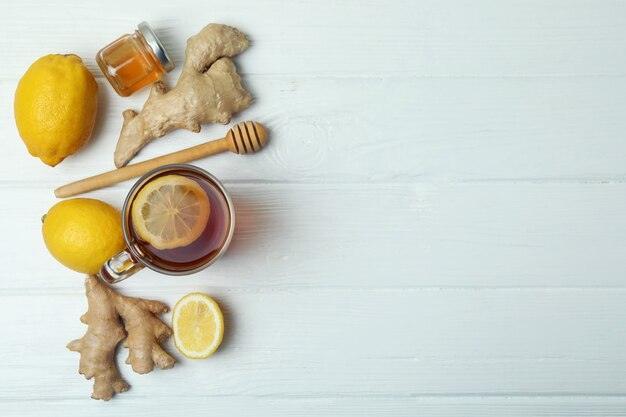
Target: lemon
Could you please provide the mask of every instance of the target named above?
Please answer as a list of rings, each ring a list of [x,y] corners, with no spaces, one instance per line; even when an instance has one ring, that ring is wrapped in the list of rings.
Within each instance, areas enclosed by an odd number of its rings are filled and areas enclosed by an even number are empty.
[[[185,356],[192,359],[206,358],[216,351],[222,341],[224,326],[222,313],[217,303],[206,294],[197,292],[188,294],[177,302],[172,313],[172,324],[175,346]]]
[[[206,193],[198,183],[191,179],[180,175],[167,175],[151,181],[140,190],[131,207],[131,214],[134,227],[139,236],[157,249],[161,250],[187,246],[197,240],[202,234],[206,227],[210,214],[210,202]]]
[[[61,162],[64,158],[74,153],[87,143],[94,125],[97,107],[97,96],[98,86],[93,76],[77,55],[59,55],[45,55],[33,63],[18,83],[14,101],[14,112],[18,131],[30,154],[41,159],[47,165],[54,166]]]
[[[60,202],[53,206],[43,218],[42,232],[46,246],[55,259],[67,267],[81,273],[96,274],[104,262],[124,249],[125,245],[122,229],[120,213],[113,207],[99,200],[83,198],[77,198]]]

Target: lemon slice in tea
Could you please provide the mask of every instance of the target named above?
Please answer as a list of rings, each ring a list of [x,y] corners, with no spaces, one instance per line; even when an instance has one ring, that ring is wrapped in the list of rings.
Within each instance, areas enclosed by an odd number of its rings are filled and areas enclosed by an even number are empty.
[[[191,179],[180,175],[167,175],[149,182],[140,190],[132,204],[131,213],[134,227],[139,236],[158,250],[172,249],[189,245],[198,239],[206,227],[210,214],[210,202],[206,193],[198,183]]]
[[[188,294],[177,302],[172,313],[172,326],[174,334],[174,343],[178,350],[185,356],[192,359],[206,358],[217,350],[223,338],[224,325],[222,313],[217,303],[206,294],[197,292]]]

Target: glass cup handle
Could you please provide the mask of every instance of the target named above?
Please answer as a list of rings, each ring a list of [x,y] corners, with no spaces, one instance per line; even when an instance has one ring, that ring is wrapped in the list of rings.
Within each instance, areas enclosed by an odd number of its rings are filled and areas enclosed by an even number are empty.
[[[137,262],[127,250],[123,250],[123,251],[114,256],[103,264],[98,275],[102,279],[109,284],[115,284],[126,279],[140,270],[145,266]]]

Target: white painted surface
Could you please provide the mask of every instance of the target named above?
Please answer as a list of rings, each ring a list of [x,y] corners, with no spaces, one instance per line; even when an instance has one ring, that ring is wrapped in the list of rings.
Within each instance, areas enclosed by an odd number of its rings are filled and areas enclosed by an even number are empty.
[[[2,320],[0,390],[0,416],[20,415],[279,416],[321,415],[552,416],[626,415],[626,294],[625,143],[626,119],[626,3],[619,1],[302,1],[95,1],[24,1],[3,3],[0,14],[0,131],[2,138],[0,229],[0,316]],[[91,384],[77,374],[78,356],[64,346],[86,330],[78,319],[86,307],[80,276],[63,268],[48,255],[41,239],[39,218],[55,201],[51,189],[66,182],[109,169],[123,109],[140,107],[146,92],[124,100],[115,95],[97,70],[93,57],[98,48],[144,19],[152,23],[179,65],[183,58],[184,40],[209,22],[229,23],[242,29],[253,39],[251,48],[235,60],[257,101],[237,119],[258,119],[271,127],[271,144],[263,153],[250,157],[220,156],[197,163],[223,179],[237,203],[238,227],[231,251],[208,271],[186,278],[167,278],[147,271],[119,286],[125,294],[161,299],[171,305],[189,291],[206,291],[224,307],[227,330],[223,347],[207,361],[187,361],[168,345],[179,361],[175,369],[136,376],[120,358],[120,370],[133,388],[108,403],[90,400]],[[101,87],[99,116],[92,144],[52,170],[28,155],[16,132],[12,115],[13,92],[20,76],[39,55],[58,52],[80,54],[97,76]],[[141,153],[138,160],[177,150],[224,133],[223,126],[206,126],[200,135],[180,131],[154,142]],[[90,194],[119,207],[131,182]]]

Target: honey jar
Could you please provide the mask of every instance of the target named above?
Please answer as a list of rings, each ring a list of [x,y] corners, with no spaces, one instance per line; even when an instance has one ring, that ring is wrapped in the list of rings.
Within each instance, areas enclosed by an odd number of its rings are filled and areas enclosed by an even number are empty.
[[[96,54],[96,60],[103,73],[114,89],[121,96],[126,97],[161,78],[163,74],[172,70],[174,65],[162,44],[147,22],[143,22],[138,25],[134,33],[124,35],[103,48]]]

